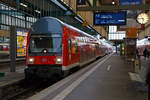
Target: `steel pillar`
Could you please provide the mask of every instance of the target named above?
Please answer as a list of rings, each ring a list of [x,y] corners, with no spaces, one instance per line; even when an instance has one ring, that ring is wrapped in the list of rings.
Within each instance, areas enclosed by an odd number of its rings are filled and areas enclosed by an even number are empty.
[[[15,72],[16,70],[16,66],[15,68],[16,62],[16,53],[17,49],[16,51],[17,45],[17,38],[16,34],[17,36],[16,27],[12,26],[10,28],[10,72]]]

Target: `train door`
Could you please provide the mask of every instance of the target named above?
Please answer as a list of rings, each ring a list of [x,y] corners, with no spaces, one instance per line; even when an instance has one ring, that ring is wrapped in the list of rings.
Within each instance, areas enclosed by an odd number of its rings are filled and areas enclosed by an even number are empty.
[[[71,61],[71,54],[72,46],[72,42],[70,38],[68,41],[68,50],[69,48],[68,53],[68,62],[70,65]]]
[[[80,63],[83,63],[84,61],[84,56],[83,47],[81,47],[81,54],[80,59]]]

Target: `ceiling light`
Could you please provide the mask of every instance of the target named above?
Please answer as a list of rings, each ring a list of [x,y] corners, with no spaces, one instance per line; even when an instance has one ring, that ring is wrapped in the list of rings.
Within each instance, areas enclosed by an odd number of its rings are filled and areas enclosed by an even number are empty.
[[[21,6],[27,7],[27,5],[23,3],[20,3]]]
[[[40,14],[41,12],[38,10],[33,10],[36,12]]]
[[[115,3],[113,0],[112,2],[113,6]]]

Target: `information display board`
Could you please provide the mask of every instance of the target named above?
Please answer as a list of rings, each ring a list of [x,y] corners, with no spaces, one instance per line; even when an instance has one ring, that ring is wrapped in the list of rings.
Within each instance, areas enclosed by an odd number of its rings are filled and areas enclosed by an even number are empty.
[[[120,0],[120,4],[121,6],[126,5],[141,5],[142,4],[142,0]]]
[[[126,12],[97,12],[99,13],[94,13],[94,25],[125,25],[126,23]]]

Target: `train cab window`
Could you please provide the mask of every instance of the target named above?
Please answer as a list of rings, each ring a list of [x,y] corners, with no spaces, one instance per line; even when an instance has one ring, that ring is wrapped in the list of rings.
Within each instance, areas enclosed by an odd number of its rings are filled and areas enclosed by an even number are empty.
[[[61,53],[62,51],[62,37],[58,37],[48,36],[31,36],[30,41],[30,45],[29,43],[30,49],[29,51],[33,53],[39,53],[39,52],[43,53],[43,49],[44,51],[46,48],[48,54],[49,53]]]

